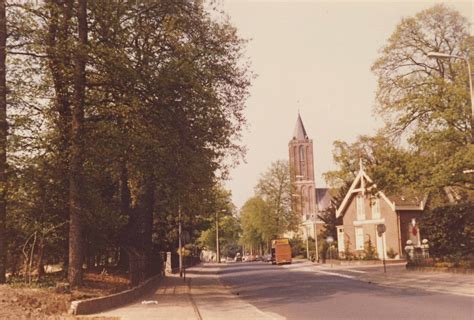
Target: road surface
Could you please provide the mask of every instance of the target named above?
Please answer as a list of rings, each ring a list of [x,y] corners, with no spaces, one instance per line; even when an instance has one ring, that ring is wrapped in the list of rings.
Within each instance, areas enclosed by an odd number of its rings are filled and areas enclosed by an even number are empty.
[[[431,319],[474,319],[474,298],[464,295],[455,295],[410,288],[401,288],[381,286],[361,280],[367,272],[382,272],[373,268],[345,269],[347,270],[309,267],[293,265],[285,266],[274,266],[270,264],[257,263],[234,263],[223,266],[220,271],[221,280],[233,293],[262,311],[288,319]],[[396,267],[390,267],[387,272],[394,272]],[[469,278],[472,282],[472,276],[464,275]]]

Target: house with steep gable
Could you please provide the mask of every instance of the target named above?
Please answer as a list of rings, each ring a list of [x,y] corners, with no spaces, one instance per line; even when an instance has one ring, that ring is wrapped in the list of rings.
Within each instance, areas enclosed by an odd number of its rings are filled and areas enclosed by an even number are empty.
[[[404,248],[407,240],[411,240],[416,248],[421,245],[421,237],[418,222],[426,206],[427,196],[421,197],[414,195],[386,195],[383,191],[377,190],[377,186],[366,173],[361,162],[359,171],[345,197],[336,212],[336,218],[342,217],[342,225],[337,226],[338,250],[340,256],[345,257],[348,253],[363,257],[369,243],[376,252],[379,259],[388,258],[388,251],[392,257],[400,258],[404,257]],[[385,231],[382,235],[377,232],[377,226],[382,224],[385,226]]]

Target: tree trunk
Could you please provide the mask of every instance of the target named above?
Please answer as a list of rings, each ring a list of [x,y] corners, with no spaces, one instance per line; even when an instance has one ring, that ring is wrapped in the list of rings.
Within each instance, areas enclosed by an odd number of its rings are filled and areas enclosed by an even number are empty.
[[[120,165],[120,179],[119,183],[121,204],[121,214],[129,219],[129,221],[127,225],[122,232],[120,239],[120,257],[118,263],[119,269],[126,271],[129,267],[129,259],[128,252],[125,247],[130,243],[129,238],[130,228],[132,217],[130,216],[131,194],[128,184],[128,172],[126,162],[127,161],[121,158]]]
[[[7,248],[6,237],[6,198],[7,188],[6,165],[7,138],[8,130],[7,126],[6,101],[7,88],[6,87],[6,43],[7,33],[5,0],[0,0],[0,283],[5,283],[6,279],[6,252]]]
[[[145,179],[145,189],[143,203],[143,208],[142,212],[143,216],[143,248],[145,255],[145,272],[147,277],[153,276],[154,262],[156,259],[153,255],[153,245],[152,241],[153,225],[154,196],[155,190],[154,177],[151,175]]]
[[[72,112],[71,133],[70,165],[69,202],[70,219],[69,228],[69,258],[68,279],[71,286],[78,286],[82,285],[83,272],[82,268],[83,260],[83,221],[84,211],[82,195],[83,182],[84,126],[84,112],[85,98],[86,76],[85,69],[87,57],[87,0],[78,0],[77,18],[78,24],[78,45],[75,52],[74,83],[74,95]]]
[[[55,110],[58,115],[55,122],[59,132],[60,139],[58,145],[57,157],[60,159],[59,170],[61,173],[61,192],[63,201],[60,203],[61,211],[65,213],[62,216],[65,222],[70,217],[68,200],[69,196],[69,149],[71,130],[71,102],[70,91],[71,80],[69,76],[71,67],[71,49],[67,44],[71,37],[73,6],[73,0],[59,1],[61,0],[48,0],[49,10],[48,32],[47,41],[48,67],[51,73],[53,85],[55,92]],[[63,258],[64,270],[68,269],[69,263],[68,245],[69,239],[66,239],[64,246],[64,254]]]
[[[44,249],[45,247],[44,242],[44,238],[41,236],[40,242],[38,248],[37,262],[36,267],[37,271],[38,279],[39,280],[43,277],[45,273],[44,266]]]

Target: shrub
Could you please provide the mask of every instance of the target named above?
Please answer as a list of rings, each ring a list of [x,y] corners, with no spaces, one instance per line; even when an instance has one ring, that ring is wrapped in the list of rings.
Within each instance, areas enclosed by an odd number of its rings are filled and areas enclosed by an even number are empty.
[[[387,255],[390,259],[394,259],[397,255],[397,253],[395,252],[393,248],[391,248],[387,251]]]
[[[374,260],[378,259],[378,256],[375,248],[372,244],[370,237],[369,237],[368,241],[365,242],[364,251],[364,260]]]
[[[437,257],[444,257],[453,260],[464,260],[463,258],[470,255],[474,246],[474,202],[465,202],[459,204],[440,207],[425,212],[420,222],[420,228],[424,238],[429,239],[430,251],[430,255]]]
[[[350,250],[351,242],[348,240],[346,240],[345,243],[344,258],[347,260],[354,260],[355,258],[355,257],[354,253]]]

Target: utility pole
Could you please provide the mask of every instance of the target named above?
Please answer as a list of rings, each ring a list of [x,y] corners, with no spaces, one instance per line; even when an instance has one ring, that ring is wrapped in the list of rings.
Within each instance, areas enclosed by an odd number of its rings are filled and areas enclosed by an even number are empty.
[[[183,264],[182,255],[182,232],[181,213],[181,207],[179,204],[178,211],[178,220],[179,224],[178,227],[179,253],[179,267],[180,277],[182,277]]]
[[[220,253],[219,238],[219,234],[218,211],[216,211],[216,245],[216,253],[217,263],[221,263],[220,258]]]
[[[314,236],[315,242],[315,262],[318,262],[319,264],[319,253],[318,242],[317,225],[316,220],[314,223],[314,232],[315,238]]]
[[[310,260],[309,247],[309,233],[307,225],[305,225],[306,241],[306,248],[307,256],[307,260]]]

